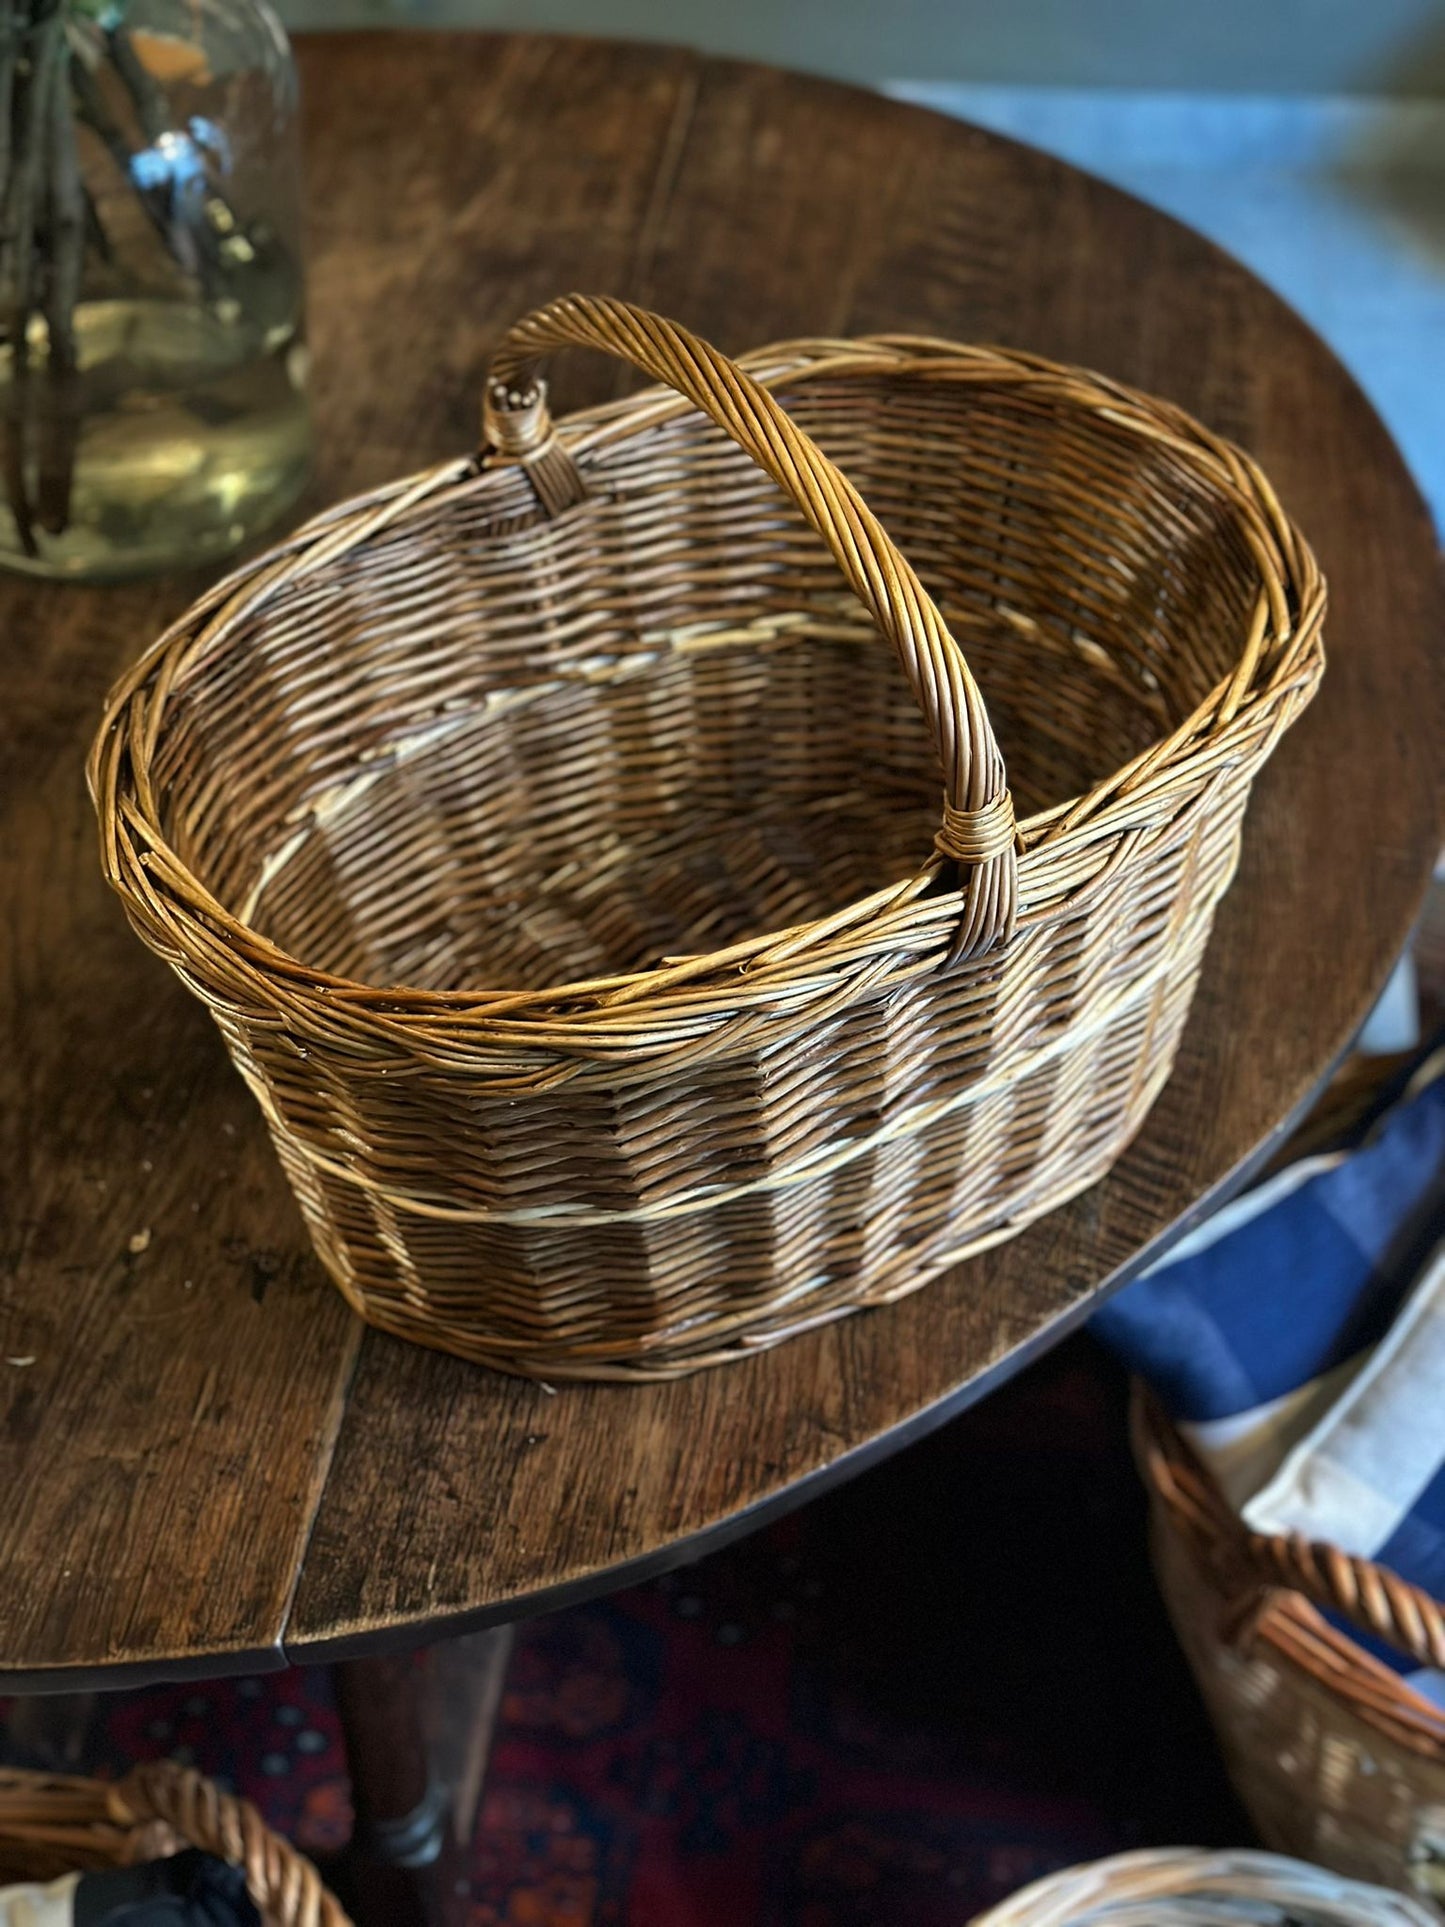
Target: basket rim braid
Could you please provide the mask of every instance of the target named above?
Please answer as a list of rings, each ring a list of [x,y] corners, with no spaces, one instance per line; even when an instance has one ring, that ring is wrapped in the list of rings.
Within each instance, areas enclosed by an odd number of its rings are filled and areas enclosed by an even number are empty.
[[[264,1114],[324,1265],[370,1323],[486,1363],[539,1376],[658,1378],[729,1360],[914,1289],[1096,1183],[1135,1134],[1171,1071],[1216,907],[1234,872],[1251,782],[1323,673],[1324,578],[1257,465],[1174,406],[1039,356],[907,335],[783,342],[733,361],[674,323],[614,299],[569,296],[517,322],[493,355],[479,451],[328,511],[203,595],[116,685],[88,761],[105,871],[137,932],[209,1007]],[[554,422],[539,366],[562,345],[600,348],[662,384]],[[1010,746],[1023,821],[971,656]]]
[[[1132,1402],[1133,1444],[1144,1478],[1201,1570],[1209,1576],[1222,1600],[1222,1637],[1242,1649],[1254,1638],[1265,1638],[1372,1726],[1435,1758],[1445,1749],[1445,1711],[1320,1617],[1321,1611],[1335,1614],[1423,1668],[1445,1669],[1445,1609],[1428,1593],[1374,1561],[1301,1536],[1254,1533],[1233,1510],[1215,1480],[1178,1431],[1153,1392],[1136,1381]]]
[[[385,1035],[399,1023],[416,1039],[429,1029],[440,1050],[454,1037],[619,1055],[671,1053],[738,1014],[817,1011],[879,983],[898,984],[1034,926],[1103,884],[1141,833],[1140,808],[1178,778],[1226,762],[1259,703],[1282,703],[1276,734],[1288,723],[1290,694],[1308,695],[1321,672],[1325,579],[1256,462],[1174,406],[1091,372],[1018,351],[902,334],[781,342],[729,360],[679,327],[616,300],[569,295],[516,326],[496,354],[485,402],[483,452],[381,487],[312,519],[283,544],[221,580],[146,651],[113,688],[87,767],[100,816],[104,872],[164,950],[194,968],[239,971],[249,992],[282,1013],[297,1005]],[[952,779],[935,845],[913,877],[820,917],[700,954],[540,989],[379,986],[332,974],[289,954],[216,899],[165,838],[149,771],[173,689],[234,627],[293,585],[424,511],[483,487],[498,466],[522,462],[551,513],[579,498],[578,458],[699,407],[761,462],[825,537],[853,587],[905,660]],[[1083,792],[1015,824],[1002,759],[965,658],[928,594],[846,479],[790,421],[769,390],[803,378],[823,382],[862,372],[1011,387],[1032,404],[1080,407],[1165,449],[1227,502],[1260,569],[1260,591],[1239,663],[1166,735]],[[669,383],[553,423],[535,364],[545,349],[570,342],[603,347]]]
[[[313,1862],[267,1826],[252,1803],[225,1792],[196,1771],[165,1760],[139,1765],[118,1781],[109,1782],[0,1767],[0,1849],[30,1850],[39,1872],[25,1877],[46,1880],[89,1868],[129,1866],[170,1856],[185,1847],[195,1847],[244,1870],[248,1891],[267,1927],[351,1927],[350,1918],[324,1886]]]
[[[1231,1922],[1258,1927],[1432,1927],[1438,1917],[1421,1903],[1389,1889],[1354,1880],[1302,1860],[1251,1849],[1208,1850],[1173,1848],[1134,1850],[1046,1875],[975,1919],[972,1927],[1228,1927]]]

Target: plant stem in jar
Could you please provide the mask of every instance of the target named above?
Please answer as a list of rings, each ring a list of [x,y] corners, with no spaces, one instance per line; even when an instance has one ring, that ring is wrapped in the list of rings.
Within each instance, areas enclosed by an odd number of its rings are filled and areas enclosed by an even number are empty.
[[[71,486],[79,428],[80,398],[74,314],[80,298],[86,235],[86,218],[70,93],[69,56],[55,63],[47,106],[46,174],[42,253],[45,264],[44,310],[48,340],[48,390],[41,415],[38,460],[37,514],[41,527],[51,534],[61,534],[68,524]]]

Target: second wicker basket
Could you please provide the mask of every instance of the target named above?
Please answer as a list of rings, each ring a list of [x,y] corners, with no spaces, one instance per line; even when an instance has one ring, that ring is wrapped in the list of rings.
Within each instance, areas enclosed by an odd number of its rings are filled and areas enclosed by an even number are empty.
[[[1215,1726],[1230,1774],[1262,1838],[1273,1847],[1314,1860],[1345,1875],[1403,1889],[1445,1913],[1445,1709],[1377,1655],[1382,1646],[1424,1670],[1445,1671],[1445,1608],[1383,1566],[1331,1546],[1250,1532],[1154,1398],[1135,1389],[1134,1449],[1150,1494],[1155,1564],[1171,1619]],[[1339,1622],[1350,1621],[1378,1647],[1370,1651]]]
[[[311,1862],[266,1825],[255,1808],[193,1771],[162,1760],[138,1766],[117,1783],[0,1768],[0,1884],[50,1882],[75,1871],[129,1866],[170,1856],[185,1847],[194,1847],[243,1869],[248,1891],[265,1927],[352,1927],[347,1915],[325,1887]],[[45,1921],[53,1919],[54,1909],[41,1909]],[[20,1919],[31,1918],[22,1902]]]

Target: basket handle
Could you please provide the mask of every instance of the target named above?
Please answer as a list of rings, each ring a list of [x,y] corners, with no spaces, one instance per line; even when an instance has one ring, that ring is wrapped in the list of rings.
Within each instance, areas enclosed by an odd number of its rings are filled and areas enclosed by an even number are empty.
[[[1262,1588],[1283,1588],[1301,1595],[1316,1607],[1342,1616],[1364,1632],[1377,1637],[1420,1666],[1445,1671],[1445,1614],[1433,1596],[1365,1557],[1349,1554],[1329,1543],[1307,1540],[1299,1535],[1268,1535],[1245,1531],[1244,1549],[1252,1578]]]
[[[162,1821],[180,1840],[244,1870],[248,1892],[268,1927],[352,1927],[348,1916],[325,1887],[310,1860],[268,1828],[253,1805],[220,1790],[200,1774],[163,1760],[135,1768],[111,1790],[109,1797],[117,1819],[128,1826]]]
[[[935,848],[958,867],[965,902],[949,961],[983,953],[1011,933],[1017,912],[1017,832],[1004,766],[980,692],[936,605],[857,491],[761,385],[716,349],[674,323],[614,298],[570,295],[533,312],[512,326],[492,358],[482,423],[487,450],[526,466],[543,507],[552,515],[582,499],[576,467],[556,436],[537,367],[545,353],[564,344],[594,347],[619,357],[686,397],[768,473],[827,544],[854,593],[895,648],[934,739],[944,776],[945,804]]]
[[[1228,1615],[1235,1639],[1245,1636],[1254,1621],[1250,1598],[1280,1588],[1299,1594],[1316,1607],[1342,1616],[1362,1631],[1378,1637],[1421,1666],[1445,1669],[1445,1612],[1432,1596],[1368,1559],[1298,1535],[1270,1535],[1250,1531],[1226,1501],[1212,1477],[1171,1424],[1156,1396],[1135,1382],[1132,1416],[1137,1450],[1147,1476],[1177,1524],[1238,1607]]]

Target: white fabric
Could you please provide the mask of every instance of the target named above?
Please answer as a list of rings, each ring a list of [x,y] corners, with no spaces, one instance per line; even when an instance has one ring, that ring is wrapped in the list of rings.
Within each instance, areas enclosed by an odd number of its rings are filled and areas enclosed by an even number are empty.
[[[1235,1509],[1244,1511],[1247,1501],[1276,1476],[1291,1451],[1307,1436],[1369,1362],[1374,1352],[1367,1349],[1290,1393],[1239,1413],[1212,1420],[1180,1422],[1179,1430],[1212,1471],[1224,1495]]]
[[[1355,1048],[1366,1054],[1383,1055],[1418,1049],[1421,1043],[1417,978],[1413,954],[1406,949],[1360,1033]]]
[[[1363,1557],[1377,1552],[1411,1512],[1413,1503],[1439,1472],[1445,1440],[1445,1248],[1440,1247],[1389,1332],[1351,1384],[1289,1452],[1275,1477],[1244,1506],[1244,1518],[1253,1529],[1266,1533],[1298,1532]]]
[[[0,1890],[0,1927],[72,1927],[74,1896],[80,1877],[78,1873],[65,1876],[47,1886],[13,1886]]]

